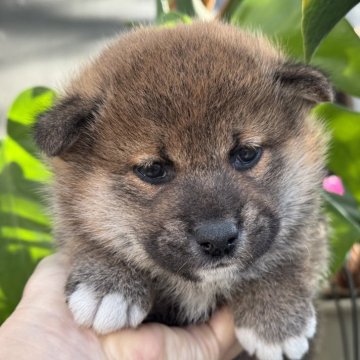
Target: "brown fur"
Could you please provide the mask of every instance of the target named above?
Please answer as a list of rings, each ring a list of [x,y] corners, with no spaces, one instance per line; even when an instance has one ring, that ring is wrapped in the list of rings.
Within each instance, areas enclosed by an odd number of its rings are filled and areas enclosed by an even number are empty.
[[[53,198],[57,237],[61,248],[72,259],[73,269],[67,287],[69,297],[81,282],[96,289],[99,299],[109,293],[119,291],[131,302],[139,304],[150,318],[172,324],[184,324],[207,320],[212,311],[226,302],[235,312],[237,326],[253,327],[262,339],[275,343],[299,334],[312,310],[311,305],[320,275],[326,267],[326,233],[319,230],[322,222],[320,192],[324,172],[325,140],[321,124],[307,115],[313,104],[333,98],[327,79],[315,69],[291,63],[265,39],[219,23],[196,23],[172,28],[141,28],[117,39],[72,82],[59,103],[38,121],[35,137],[41,149],[48,155],[54,173]],[[234,254],[224,260],[224,268],[201,254],[192,232],[201,222],[232,218],[242,230]],[[155,185],[142,181],[133,171],[134,166],[150,164],[155,160],[171,163],[172,179],[164,184]],[[263,152],[258,164],[245,171],[237,171],[230,165],[229,155],[236,144],[263,147]]]

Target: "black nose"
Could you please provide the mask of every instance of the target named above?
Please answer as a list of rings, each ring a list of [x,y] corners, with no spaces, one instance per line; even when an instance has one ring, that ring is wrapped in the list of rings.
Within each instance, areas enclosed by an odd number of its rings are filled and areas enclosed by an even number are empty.
[[[221,257],[230,254],[233,249],[235,248],[239,233],[239,229],[232,221],[228,220],[223,220],[219,221],[214,221],[203,223],[195,229],[195,234],[196,240],[205,254],[215,257]]]

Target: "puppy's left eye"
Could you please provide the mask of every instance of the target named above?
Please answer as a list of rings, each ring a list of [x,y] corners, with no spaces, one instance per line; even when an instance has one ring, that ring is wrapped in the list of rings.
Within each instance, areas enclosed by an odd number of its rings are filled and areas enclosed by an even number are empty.
[[[135,166],[134,169],[135,174],[141,179],[146,182],[153,184],[157,184],[165,182],[168,180],[168,173],[165,165],[159,162],[154,162],[153,164],[141,166]]]
[[[230,163],[235,169],[239,171],[248,169],[254,166],[259,160],[261,156],[262,152],[262,148],[258,147],[250,146],[239,146],[230,152]]]

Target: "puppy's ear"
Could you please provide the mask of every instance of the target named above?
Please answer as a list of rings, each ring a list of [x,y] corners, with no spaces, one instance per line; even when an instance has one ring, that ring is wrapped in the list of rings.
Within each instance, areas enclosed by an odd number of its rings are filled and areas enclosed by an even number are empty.
[[[280,86],[291,95],[302,99],[314,104],[321,102],[333,101],[334,97],[334,93],[331,84],[325,75],[317,69],[310,66],[300,64],[284,63],[275,73],[275,80],[280,83]]]
[[[100,104],[100,100],[86,99],[74,94],[61,100],[50,110],[40,115],[37,122],[34,127],[34,135],[35,141],[41,150],[48,156],[57,156],[63,154],[72,147],[79,138],[81,134],[95,119],[99,110]]]

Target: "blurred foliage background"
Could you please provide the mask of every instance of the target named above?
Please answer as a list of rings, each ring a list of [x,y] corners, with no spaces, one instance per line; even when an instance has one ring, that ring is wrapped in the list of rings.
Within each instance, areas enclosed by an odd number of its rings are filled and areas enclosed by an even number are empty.
[[[161,26],[174,26],[177,22],[191,23],[193,18],[208,20],[218,18],[240,27],[262,32],[275,41],[288,55],[296,60],[309,62],[325,71],[330,77],[337,91],[353,96],[360,97],[360,39],[343,16],[359,1],[349,0],[239,0],[229,0],[217,11],[212,10],[215,1],[207,0],[156,0],[157,10],[156,25]],[[7,113],[7,133],[0,141],[0,324],[11,313],[19,300],[26,281],[38,261],[53,251],[50,216],[47,211],[46,198],[44,189],[51,176],[42,163],[31,137],[31,127],[40,113],[52,106],[56,96],[55,92],[45,87],[34,87],[23,92],[17,97]],[[341,176],[347,190],[344,196],[324,192],[325,209],[332,221],[333,229],[330,241],[332,249],[332,273],[336,272],[341,266],[351,246],[360,240],[360,114],[344,106],[337,104],[320,104],[313,111],[326,123],[332,134],[332,140],[328,163],[329,172]]]

